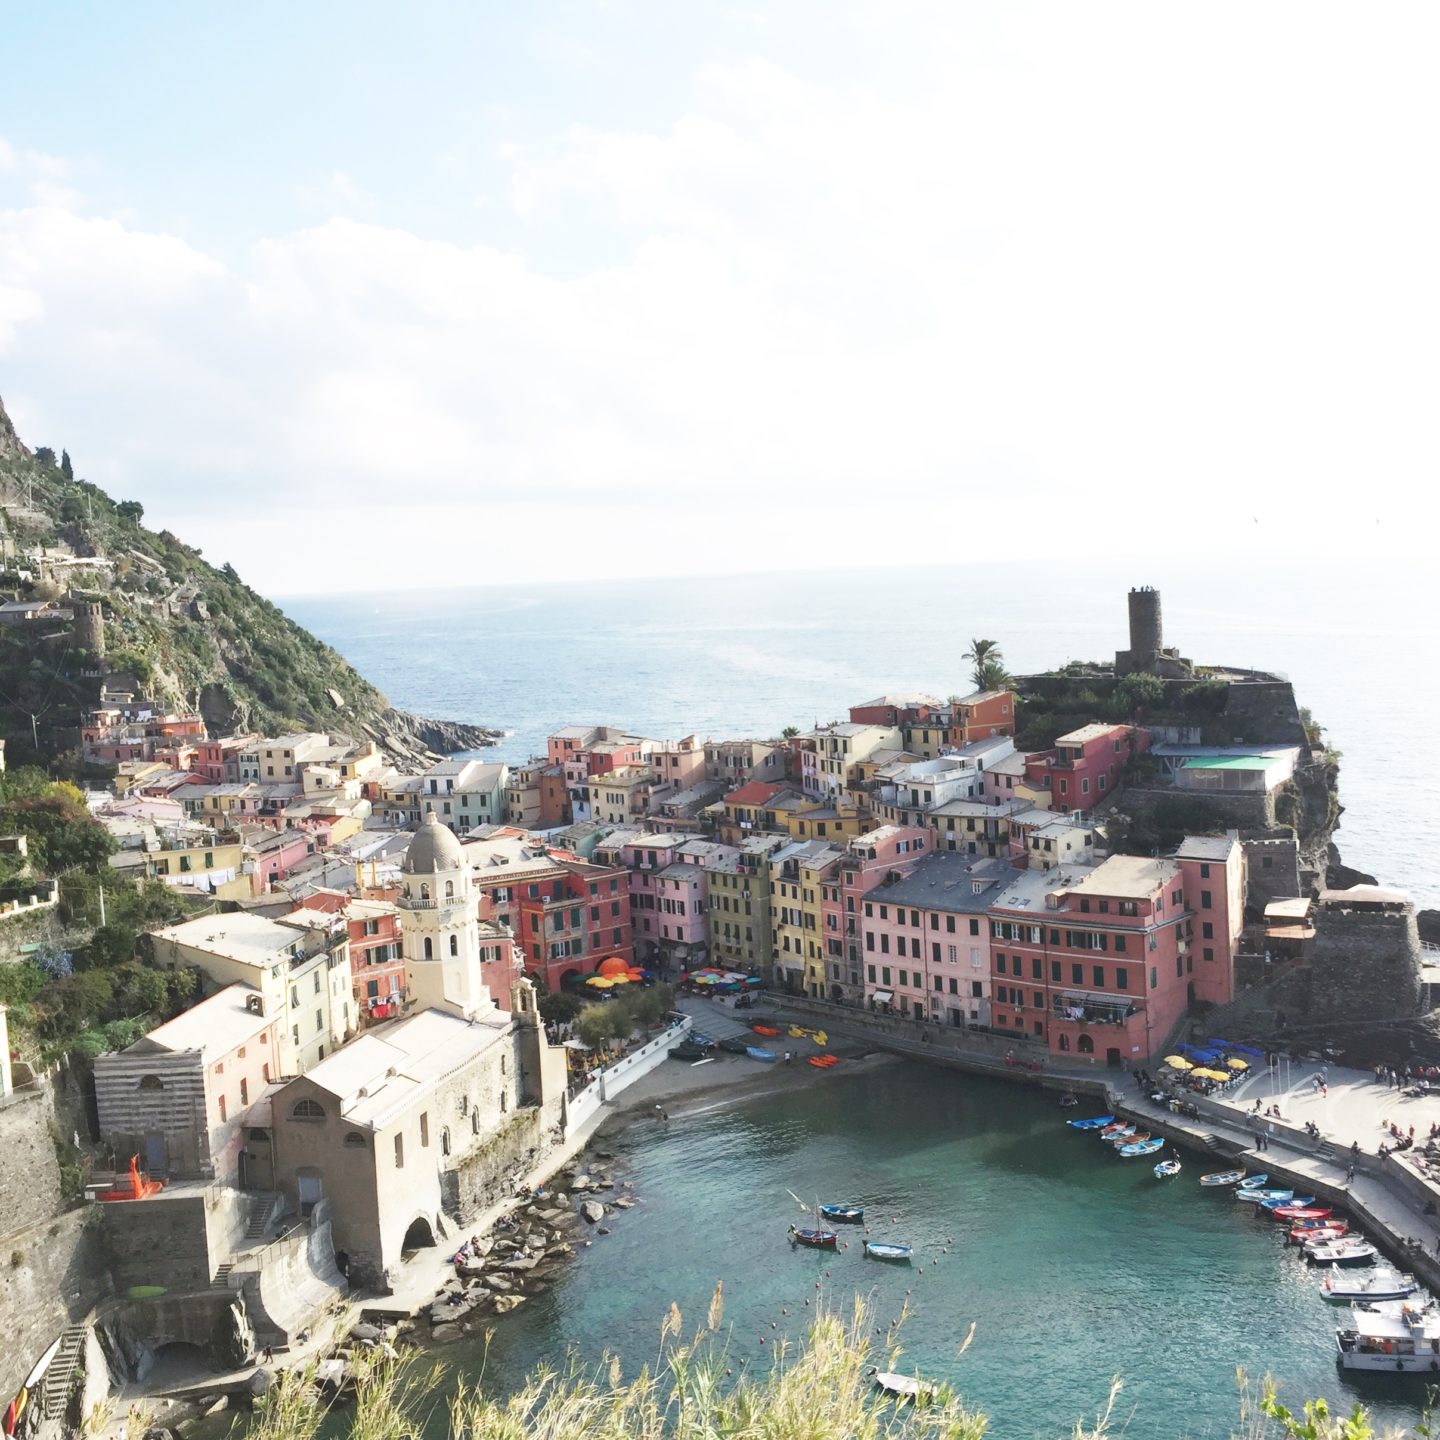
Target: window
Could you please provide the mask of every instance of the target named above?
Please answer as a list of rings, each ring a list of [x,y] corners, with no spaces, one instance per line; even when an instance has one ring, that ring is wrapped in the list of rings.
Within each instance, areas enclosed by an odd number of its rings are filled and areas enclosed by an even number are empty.
[[[867,977],[869,983],[874,984],[876,980],[876,968],[874,964],[867,965]]]
[[[219,1117],[223,1123],[227,1118],[227,1106],[226,1097],[222,1095],[218,1097],[218,1105]]]
[[[313,973],[313,993],[320,994],[321,982],[320,973],[318,969]]]
[[[448,1156],[451,1152],[451,1133],[449,1127],[442,1127],[440,1138],[440,1145],[442,1156]]]
[[[326,1114],[324,1108],[317,1102],[311,1099],[301,1099],[292,1108],[291,1115],[293,1119],[307,1121],[324,1121]]]
[[[428,960],[433,959],[433,943],[432,938],[427,936],[423,941],[423,959]],[[532,914],[531,918],[533,927],[535,918]]]
[[[157,1075],[143,1075],[138,1083],[137,1088],[146,1091],[162,1091],[164,1087],[163,1082]]]
[[[1115,973],[1115,985],[1117,990],[1128,990],[1128,969],[1125,967],[1117,967]]]
[[[458,937],[453,933],[449,938],[449,952],[452,957],[458,957]]]
[[[241,1078],[239,1087],[240,1091],[240,1100],[242,1105],[248,1104],[248,1082],[246,1078]]]
[[[1084,968],[1082,964],[1076,963],[1072,965],[1072,983],[1076,985],[1083,985],[1084,981]]]
[[[429,1143],[429,1133],[428,1112],[422,1112],[419,1118],[420,1140],[422,1147],[428,1147]]]
[[[394,1161],[396,1169],[404,1167],[404,1146],[403,1135],[397,1134],[394,1138]]]
[[[1007,974],[1007,956],[1003,953],[997,952],[995,956],[995,969],[997,974]]]
[[[1150,987],[1152,990],[1158,987],[1158,968],[1153,965],[1150,969]]]
[[[343,1144],[345,1148],[362,1149],[367,1147],[367,1142],[365,1136],[358,1132],[347,1132],[344,1138]]]
[[[1208,890],[1201,890],[1201,909],[1212,909],[1212,892]]]
[[[1207,961],[1213,961],[1215,956],[1213,947],[1207,946],[1203,948],[1203,959]]]
[[[1210,879],[1210,867],[1208,863],[1201,863],[1199,869],[1201,879]]]
[[[890,967],[881,967],[882,985],[889,986],[891,983],[891,971]]]
[[[1051,982],[1055,984],[1061,983],[1062,977],[1062,965],[1060,961],[1056,960],[1051,960]]]
[[[1202,922],[1202,939],[1213,939],[1213,922]]]

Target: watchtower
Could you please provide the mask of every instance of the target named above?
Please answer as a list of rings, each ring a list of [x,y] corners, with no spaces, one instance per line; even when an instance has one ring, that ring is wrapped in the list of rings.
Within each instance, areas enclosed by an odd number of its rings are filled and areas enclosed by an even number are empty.
[[[1137,658],[1162,653],[1163,647],[1162,607],[1160,593],[1152,587],[1144,586],[1130,589],[1128,599],[1130,652]]]
[[[74,637],[76,645],[96,658],[105,658],[105,626],[102,606],[97,602],[78,602],[74,607]]]

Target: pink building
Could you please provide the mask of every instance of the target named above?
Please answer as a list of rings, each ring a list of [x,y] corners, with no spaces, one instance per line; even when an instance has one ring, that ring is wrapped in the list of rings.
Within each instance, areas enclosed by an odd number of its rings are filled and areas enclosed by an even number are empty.
[[[849,840],[833,884],[827,884],[823,907],[825,933],[828,994],[831,999],[854,1004],[862,1003],[865,989],[862,923],[864,896],[891,875],[906,876],[920,860],[933,851],[933,836],[921,828],[885,825]]]
[[[988,907],[1019,873],[1000,860],[973,860],[959,853],[937,852],[921,858],[905,878],[876,887],[863,896],[861,923],[865,972],[864,994],[869,1007],[937,1024],[957,1026],[988,1024],[990,951]]]
[[[652,742],[645,760],[654,772],[658,783],[673,792],[687,789],[705,779],[705,749],[698,736],[693,734],[680,740]]]
[[[254,864],[253,881],[255,895],[263,894],[272,889],[297,865],[315,850],[315,841],[301,830],[271,830],[263,827],[247,826],[241,833]]]
[[[629,893],[636,959],[643,965],[658,960],[684,965],[697,958],[707,945],[708,883],[705,869],[682,852],[686,845],[704,840],[702,835],[679,832],[643,833],[622,830],[599,844],[594,854],[597,862],[624,866],[631,871]]]
[[[1113,856],[1097,867],[1068,867],[1026,874],[990,908],[994,1026],[1047,1046],[1052,1054],[1114,1068],[1150,1064],[1163,1049],[1182,1017],[1200,999],[1224,1004],[1233,994],[1234,953],[1243,903],[1244,857],[1237,840],[1221,838],[1186,841],[1175,858]]]
[[[1042,786],[1048,777],[1051,810],[1088,811],[1112,794],[1118,786],[1121,773],[1131,756],[1149,749],[1150,732],[1133,726],[1095,723],[1060,736],[1053,751],[1027,757],[1026,780]]]
[[[383,1020],[396,1014],[405,997],[405,975],[398,907],[387,900],[358,898],[340,891],[318,890],[306,897],[303,909],[344,915],[349,938],[353,996],[357,1013],[365,1023]]]

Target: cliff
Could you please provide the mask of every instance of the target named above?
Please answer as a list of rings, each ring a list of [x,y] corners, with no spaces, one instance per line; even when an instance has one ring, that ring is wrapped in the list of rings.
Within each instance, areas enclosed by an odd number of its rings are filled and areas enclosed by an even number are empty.
[[[17,683],[0,696],[0,733],[21,753],[37,740],[42,754],[67,748],[80,711],[95,700],[104,673],[131,675],[140,689],[161,703],[200,710],[215,733],[247,729],[273,734],[300,729],[373,737],[399,759],[481,748],[503,733],[486,727],[417,716],[397,710],[338,654],[249,587],[229,564],[217,569],[174,534],[146,529],[139,504],[115,501],[99,487],[74,477],[68,455],[25,448],[0,403],[0,587],[21,597],[99,603],[104,617],[103,664],[77,623],[0,626],[0,668]]]

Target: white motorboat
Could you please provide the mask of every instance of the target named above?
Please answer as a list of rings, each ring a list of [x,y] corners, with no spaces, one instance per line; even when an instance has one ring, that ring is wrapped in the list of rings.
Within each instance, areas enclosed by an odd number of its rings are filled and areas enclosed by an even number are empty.
[[[1381,1265],[1356,1273],[1332,1271],[1323,1278],[1321,1289],[1323,1297],[1336,1303],[1373,1302],[1402,1300],[1416,1293],[1421,1288],[1413,1276],[1399,1272],[1389,1265]]]
[[[1376,1248],[1365,1240],[1348,1238],[1337,1239],[1304,1246],[1304,1254],[1315,1265],[1368,1266],[1374,1263],[1378,1255]]]
[[[872,1371],[873,1383],[886,1393],[903,1399],[922,1400],[934,1398],[939,1392],[938,1386],[915,1377],[892,1372],[880,1372]]]
[[[1427,1373],[1440,1373],[1440,1316],[1426,1306],[1408,1306],[1399,1316],[1360,1309],[1353,1313],[1350,1324],[1336,1330],[1339,1363],[1346,1369]]]

